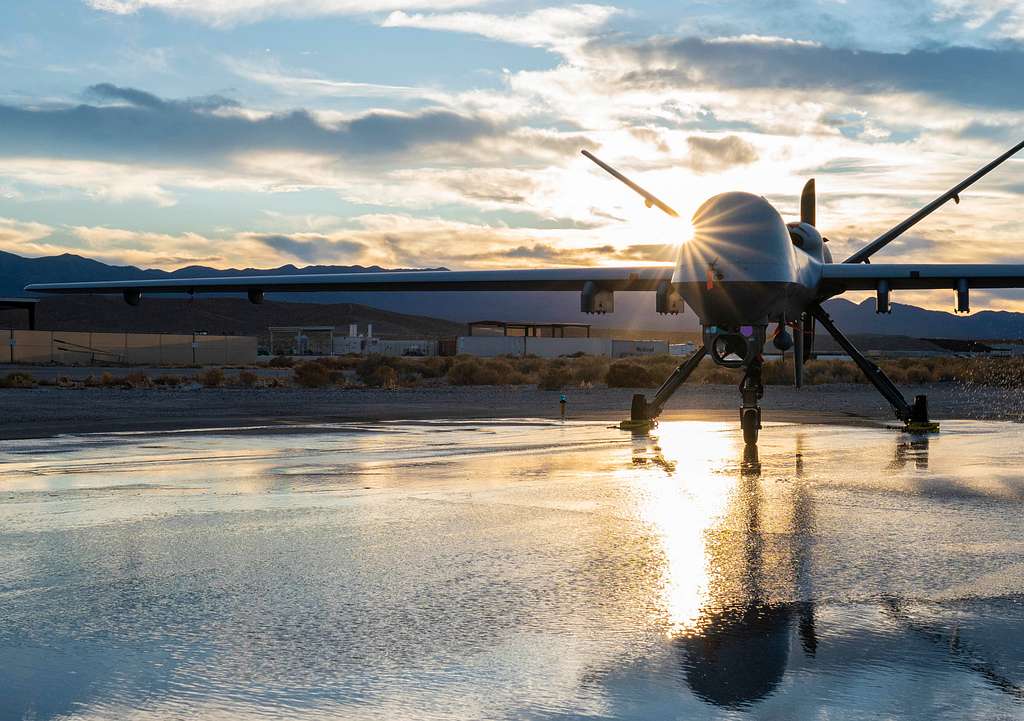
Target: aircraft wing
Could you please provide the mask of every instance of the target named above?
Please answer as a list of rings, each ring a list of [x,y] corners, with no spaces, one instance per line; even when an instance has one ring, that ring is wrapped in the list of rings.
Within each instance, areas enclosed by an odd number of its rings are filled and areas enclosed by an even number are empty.
[[[1011,288],[1024,287],[1024,265],[974,264],[872,264],[832,263],[823,266],[822,289],[831,296],[849,290],[876,290],[884,280],[890,289],[954,289],[965,279],[969,288]]]
[[[603,290],[656,290],[660,283],[671,279],[673,268],[668,266],[643,266],[639,267],[608,267],[512,270],[372,272],[336,274],[307,274],[264,276],[244,276],[114,281],[30,284],[24,291],[39,293],[81,294],[152,293],[236,293],[259,292],[378,291],[581,291],[588,282],[593,282]]]

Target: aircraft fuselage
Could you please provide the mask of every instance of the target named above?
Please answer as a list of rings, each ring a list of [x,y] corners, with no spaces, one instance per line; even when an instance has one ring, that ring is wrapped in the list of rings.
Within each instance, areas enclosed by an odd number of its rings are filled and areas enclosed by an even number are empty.
[[[672,281],[679,293],[699,317],[703,325],[730,328],[764,325],[784,319],[795,320],[818,296],[822,262],[828,260],[820,234],[809,224],[793,224],[793,235],[776,209],[763,197],[741,192],[719,194],[705,202],[693,216],[694,238],[680,246]],[[794,236],[803,247],[796,246]]]

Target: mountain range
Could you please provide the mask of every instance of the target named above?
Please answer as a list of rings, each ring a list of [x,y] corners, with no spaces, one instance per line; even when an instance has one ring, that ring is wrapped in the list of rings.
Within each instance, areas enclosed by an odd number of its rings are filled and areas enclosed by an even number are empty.
[[[268,295],[268,299],[328,305],[357,304],[402,314],[461,322],[485,319],[545,322],[586,322],[598,327],[637,328],[660,330],[697,330],[697,318],[689,311],[676,317],[655,314],[653,293],[617,293],[615,314],[603,316],[580,314],[578,293],[561,292],[399,293],[325,293],[311,294],[281,293]],[[284,266],[267,269],[216,269],[203,266],[190,266],[173,271],[111,265],[72,254],[35,258],[0,251],[0,296],[21,296],[25,285],[38,282],[73,282],[223,275],[290,275],[302,273],[370,273],[391,270],[373,266]],[[892,315],[875,315],[873,298],[857,303],[835,297],[824,305],[841,329],[850,334],[877,334],[943,338],[1008,339],[1024,338],[1024,313],[1004,311],[982,311],[965,316],[894,303]]]

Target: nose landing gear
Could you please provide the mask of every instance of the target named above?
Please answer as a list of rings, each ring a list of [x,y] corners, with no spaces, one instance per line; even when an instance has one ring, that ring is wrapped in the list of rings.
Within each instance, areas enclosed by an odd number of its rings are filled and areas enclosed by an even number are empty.
[[[761,410],[757,402],[764,396],[764,388],[762,380],[762,370],[763,360],[759,355],[748,365],[743,379],[740,384],[741,401],[740,418],[745,445],[756,445],[758,438],[758,433],[761,427]]]

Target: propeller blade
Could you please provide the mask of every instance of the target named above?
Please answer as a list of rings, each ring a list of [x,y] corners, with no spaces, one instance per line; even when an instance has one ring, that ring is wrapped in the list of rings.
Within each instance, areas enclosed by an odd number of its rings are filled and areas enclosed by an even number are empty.
[[[610,166],[599,159],[591,153],[584,149],[581,153],[611,175],[622,182],[644,198],[647,207],[655,206],[657,207],[672,217],[680,217],[676,211],[649,192],[644,189]]]
[[[807,181],[802,190],[800,202],[800,216],[801,222],[806,223],[812,226],[816,226],[816,205],[815,180],[812,178]]]

